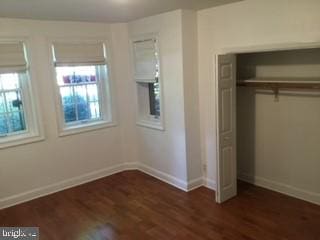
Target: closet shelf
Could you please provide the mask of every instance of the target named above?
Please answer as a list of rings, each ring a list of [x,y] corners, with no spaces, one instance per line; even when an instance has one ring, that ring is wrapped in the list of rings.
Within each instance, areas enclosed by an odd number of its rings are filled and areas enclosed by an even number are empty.
[[[254,88],[278,90],[281,89],[294,89],[299,90],[297,89],[314,90],[320,90],[320,78],[308,78],[302,79],[296,78],[288,79],[282,78],[284,79],[274,78],[259,78],[255,79],[252,79],[237,81],[237,86],[242,87],[250,87]]]

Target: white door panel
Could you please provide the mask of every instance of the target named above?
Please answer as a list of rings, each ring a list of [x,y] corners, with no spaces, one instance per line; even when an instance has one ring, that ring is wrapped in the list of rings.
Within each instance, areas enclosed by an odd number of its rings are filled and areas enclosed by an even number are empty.
[[[232,161],[231,163],[232,155],[232,148],[230,147],[226,147],[222,148],[221,154],[223,174],[222,189],[224,191],[229,189],[232,188],[232,182],[230,176],[232,173]]]
[[[232,110],[232,89],[230,89],[226,88],[221,90],[221,113],[220,118],[221,126],[220,133],[224,133],[232,131],[232,126],[231,128],[232,120],[231,122]]]
[[[219,55],[217,61],[217,70],[218,92],[218,132],[218,177],[217,198],[217,202],[221,203],[237,195],[236,157],[236,140],[235,117],[235,101],[236,81],[235,77],[236,71],[236,59],[234,55]]]

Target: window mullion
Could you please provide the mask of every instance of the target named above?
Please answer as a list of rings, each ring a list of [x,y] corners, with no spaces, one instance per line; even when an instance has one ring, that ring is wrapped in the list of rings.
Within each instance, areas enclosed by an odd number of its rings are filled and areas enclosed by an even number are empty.
[[[8,133],[11,133],[12,131],[11,125],[9,121],[9,112],[7,98],[5,93],[2,95],[4,96],[5,110],[4,116],[5,116],[7,127]]]
[[[91,82],[85,82],[83,83],[75,83],[77,84],[73,83],[67,84],[67,86],[77,86],[90,85],[94,85],[97,83]]]
[[[85,85],[86,93],[86,98],[87,108],[89,112],[90,110],[90,119],[91,117],[91,111],[89,99],[88,90],[87,86],[89,85]],[[89,113],[88,116],[89,117]],[[89,120],[89,118],[87,119]]]
[[[76,95],[75,94],[75,86],[77,85],[73,86],[72,85],[72,90],[74,102],[73,104],[74,104],[75,111],[76,117],[76,121],[80,120],[79,119],[78,116],[78,100]]]
[[[1,93],[6,93],[14,91],[20,91],[21,93],[22,89],[23,88],[15,88],[15,89],[1,90]]]

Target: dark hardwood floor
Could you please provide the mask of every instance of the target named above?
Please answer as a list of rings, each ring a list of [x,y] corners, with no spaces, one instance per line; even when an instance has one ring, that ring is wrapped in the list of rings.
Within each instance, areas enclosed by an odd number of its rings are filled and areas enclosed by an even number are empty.
[[[167,240],[171,239],[194,240],[203,239],[226,240],[320,240],[320,207],[303,201],[244,183],[239,183],[239,196],[222,205],[214,203],[214,192],[203,187],[188,193],[179,190],[158,180],[137,171],[127,171],[106,178],[0,211],[0,226],[40,226],[40,240],[48,240],[90,240],[122,239],[131,240],[156,239]]]

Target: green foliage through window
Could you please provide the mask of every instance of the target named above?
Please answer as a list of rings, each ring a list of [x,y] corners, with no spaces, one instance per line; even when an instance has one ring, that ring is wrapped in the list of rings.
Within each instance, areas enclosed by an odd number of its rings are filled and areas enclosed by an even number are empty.
[[[74,97],[67,96],[63,98],[64,106],[64,112],[65,122],[67,123],[75,121],[79,121],[89,119],[91,119],[91,116],[89,107],[87,102],[86,99],[81,96],[77,95]],[[75,100],[76,104],[74,102]]]

